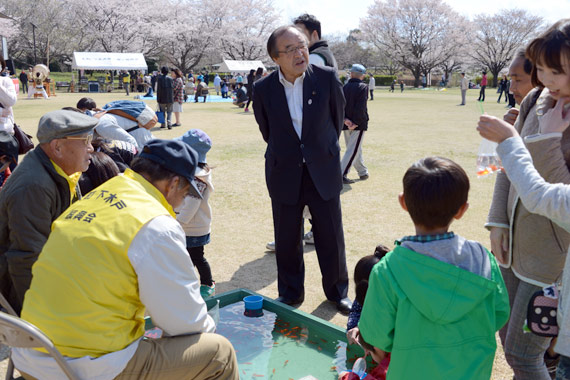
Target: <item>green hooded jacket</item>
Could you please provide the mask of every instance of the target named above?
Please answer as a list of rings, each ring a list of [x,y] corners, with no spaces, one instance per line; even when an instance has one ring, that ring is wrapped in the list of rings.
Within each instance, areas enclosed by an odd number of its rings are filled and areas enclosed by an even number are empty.
[[[495,333],[507,322],[509,315],[509,302],[504,282],[494,257],[487,251],[491,264],[491,280],[403,247],[398,246],[373,268],[359,324],[360,333],[367,343],[392,354],[387,379],[396,380],[419,379],[425,380],[490,379],[496,347]]]

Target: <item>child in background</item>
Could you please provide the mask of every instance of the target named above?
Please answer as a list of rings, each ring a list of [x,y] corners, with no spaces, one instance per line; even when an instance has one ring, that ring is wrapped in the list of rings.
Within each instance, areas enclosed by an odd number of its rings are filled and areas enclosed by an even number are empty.
[[[436,157],[427,157],[415,163],[408,169],[403,178],[404,191],[398,196],[402,208],[409,213],[414,224],[416,234],[400,239],[393,251],[389,252],[373,269],[359,324],[359,341],[378,363],[391,351],[391,359],[386,379],[455,379],[488,380],[491,376],[496,347],[495,332],[505,324],[509,316],[509,301],[504,282],[494,256],[479,243],[467,240],[448,231],[453,220],[462,218],[468,207],[469,179],[464,170],[452,160]]]
[[[211,170],[206,161],[206,154],[210,150],[212,143],[208,135],[203,131],[199,129],[192,129],[183,135],[180,139],[194,149],[198,154],[198,167],[195,174],[197,184],[202,200],[191,196],[187,196],[177,215],[177,219],[185,231],[188,251],[192,261],[199,273],[201,286],[200,289],[201,296],[205,299],[215,294],[215,283],[213,280],[210,266],[204,255],[204,246],[210,242],[211,220],[211,209],[208,202],[210,195],[214,189],[212,183]]]
[[[348,318],[347,329],[347,339],[349,344],[358,344],[359,329],[358,324],[364,301],[368,288],[368,283],[371,272],[373,268],[390,250],[385,246],[380,243],[375,249],[374,254],[363,257],[358,262],[355,267],[354,274],[355,290],[356,296]],[[367,380],[385,380],[390,359],[388,355],[364,378]],[[351,374],[344,372],[339,375],[339,380],[350,380]]]

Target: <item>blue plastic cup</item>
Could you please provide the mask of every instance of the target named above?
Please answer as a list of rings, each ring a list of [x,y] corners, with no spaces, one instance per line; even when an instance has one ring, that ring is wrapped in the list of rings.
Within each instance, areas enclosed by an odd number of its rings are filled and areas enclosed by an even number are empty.
[[[243,300],[245,304],[245,310],[244,315],[250,317],[258,317],[263,315],[263,296],[251,295],[250,296],[246,296]]]

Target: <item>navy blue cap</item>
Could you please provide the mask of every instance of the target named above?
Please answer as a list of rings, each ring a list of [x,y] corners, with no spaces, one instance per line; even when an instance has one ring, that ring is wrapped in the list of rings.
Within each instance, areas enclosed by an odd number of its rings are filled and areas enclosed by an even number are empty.
[[[18,152],[19,148],[17,140],[9,133],[4,131],[0,131],[0,156],[5,155],[9,157],[11,161],[16,161],[18,156]]]
[[[154,139],[147,142],[139,156],[150,160],[157,163],[166,169],[187,179],[190,184],[190,193],[197,198],[203,198],[198,190],[194,176],[198,162],[198,155],[191,147],[179,140],[166,140]]]

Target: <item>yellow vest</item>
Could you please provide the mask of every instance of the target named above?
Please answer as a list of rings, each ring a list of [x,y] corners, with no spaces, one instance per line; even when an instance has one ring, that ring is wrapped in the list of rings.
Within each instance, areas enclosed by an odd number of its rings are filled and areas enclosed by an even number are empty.
[[[71,357],[97,357],[122,349],[144,334],[144,307],[139,298],[137,276],[128,258],[128,249],[132,241],[143,225],[158,215],[176,215],[160,191],[138,174],[128,169],[123,176],[114,177],[88,194],[81,200],[70,206],[53,224],[50,236],[32,270],[33,277],[31,286],[25,296],[22,318],[36,325],[51,339],[62,354]]]

